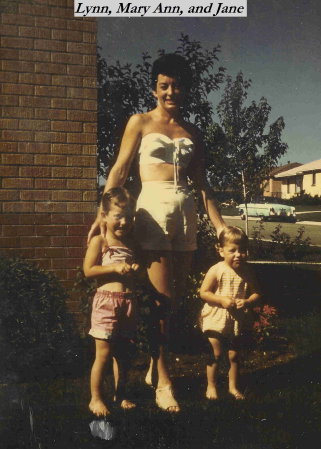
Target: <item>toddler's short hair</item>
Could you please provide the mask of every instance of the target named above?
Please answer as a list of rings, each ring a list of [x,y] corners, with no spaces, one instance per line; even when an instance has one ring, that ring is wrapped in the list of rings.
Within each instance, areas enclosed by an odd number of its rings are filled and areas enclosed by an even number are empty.
[[[153,62],[151,77],[151,81],[152,89],[155,90],[157,82],[158,75],[160,74],[176,78],[185,88],[188,92],[190,90],[192,83],[192,72],[186,59],[182,56],[178,54],[172,53],[174,54],[165,54]]]
[[[134,199],[127,190],[123,187],[114,187],[105,192],[101,200],[102,208],[103,212],[108,213],[110,209],[112,204],[117,206],[123,208],[127,207],[134,212],[136,203]]]
[[[224,245],[230,242],[233,242],[241,245],[245,247],[248,247],[249,240],[248,237],[244,231],[244,230],[238,227],[234,226],[228,226],[224,228],[223,229],[219,235],[218,239],[219,245],[220,248],[224,247]]]

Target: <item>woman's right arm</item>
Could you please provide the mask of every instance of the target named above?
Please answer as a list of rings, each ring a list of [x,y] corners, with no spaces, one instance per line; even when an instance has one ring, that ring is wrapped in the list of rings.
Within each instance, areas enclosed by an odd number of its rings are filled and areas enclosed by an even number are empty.
[[[136,154],[137,149],[141,139],[142,133],[142,125],[143,119],[141,114],[136,114],[131,117],[126,125],[117,159],[114,165],[111,169],[104,189],[104,193],[109,189],[113,187],[122,186],[126,181],[130,167]],[[100,215],[101,207],[99,207],[96,219],[92,225],[88,234],[87,245],[95,234],[96,234],[100,227],[101,223]],[[103,235],[103,230],[100,231]]]

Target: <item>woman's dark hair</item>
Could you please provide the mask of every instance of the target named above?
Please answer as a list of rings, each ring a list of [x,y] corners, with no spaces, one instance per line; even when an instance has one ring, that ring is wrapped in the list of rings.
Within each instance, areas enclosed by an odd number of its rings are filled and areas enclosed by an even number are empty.
[[[166,54],[154,61],[152,68],[151,77],[151,81],[152,89],[155,90],[156,89],[157,79],[159,74],[165,75],[170,77],[174,77],[184,86],[186,90],[190,90],[192,83],[192,72],[185,58],[177,54]]]
[[[110,209],[112,204],[114,204],[122,208],[129,207],[134,213],[135,209],[135,201],[134,199],[125,188],[121,187],[113,187],[106,192],[102,197],[102,208],[103,212],[108,213]]]

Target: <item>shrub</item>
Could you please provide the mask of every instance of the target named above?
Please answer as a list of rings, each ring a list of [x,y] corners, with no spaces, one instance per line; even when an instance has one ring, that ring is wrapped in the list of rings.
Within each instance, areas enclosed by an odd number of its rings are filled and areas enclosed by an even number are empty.
[[[254,326],[253,324],[255,340],[259,345],[264,346],[269,342],[270,342],[278,328],[276,322],[278,315],[276,308],[267,304],[266,304],[261,307],[255,307],[253,310],[255,318],[254,319]]]
[[[35,265],[18,258],[9,258],[0,254],[0,282],[1,298],[0,317],[1,329],[0,340],[1,370],[5,373],[9,372],[14,373],[22,380],[69,373],[73,369],[77,369],[80,352],[80,346],[72,319],[66,308],[67,295],[56,277],[39,268]]]
[[[303,193],[299,195],[291,198],[287,200],[286,201],[287,204],[295,206],[298,205],[321,205],[321,196],[316,195],[312,196],[309,194]]]

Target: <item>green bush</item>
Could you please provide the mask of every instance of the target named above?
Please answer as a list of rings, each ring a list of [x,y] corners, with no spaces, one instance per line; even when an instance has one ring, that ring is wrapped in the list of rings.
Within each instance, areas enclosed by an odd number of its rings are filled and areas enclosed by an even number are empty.
[[[303,193],[299,195],[289,199],[285,201],[287,204],[295,206],[298,205],[321,205],[321,196],[316,195],[312,196],[308,194]]]
[[[81,346],[73,322],[71,315],[66,308],[67,294],[55,276],[46,272],[35,265],[18,258],[8,258],[0,253],[0,289],[1,293],[0,322],[0,339],[1,377],[5,377],[9,372],[20,380],[33,379],[70,373],[79,368]]]

